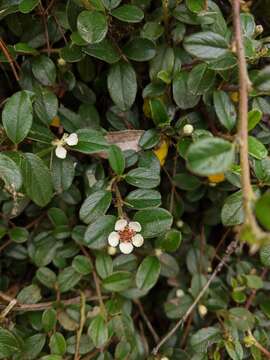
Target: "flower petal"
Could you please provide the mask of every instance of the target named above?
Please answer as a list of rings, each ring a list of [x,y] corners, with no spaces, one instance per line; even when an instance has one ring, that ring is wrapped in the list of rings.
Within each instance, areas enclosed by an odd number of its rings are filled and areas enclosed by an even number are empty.
[[[120,231],[124,230],[128,223],[127,220],[123,219],[120,219],[116,221],[115,225],[115,229],[116,231]]]
[[[141,229],[141,224],[139,222],[135,222],[133,221],[129,223],[129,228],[134,231],[136,232],[140,232],[142,228]]]
[[[136,247],[141,247],[143,245],[144,241],[144,239],[142,235],[141,234],[137,234],[133,236],[132,239],[132,244]]]
[[[116,232],[114,231],[110,233],[108,237],[108,241],[109,245],[113,247],[117,247],[119,243],[120,237],[120,235]]]
[[[65,141],[69,146],[73,146],[78,144],[78,135],[75,133],[71,133],[66,139]]]
[[[119,247],[120,251],[124,254],[130,254],[133,250],[133,245],[131,243],[127,242],[124,242],[120,243]]]
[[[55,150],[55,154],[58,158],[63,159],[65,159],[67,154],[67,150],[61,145],[58,145]]]

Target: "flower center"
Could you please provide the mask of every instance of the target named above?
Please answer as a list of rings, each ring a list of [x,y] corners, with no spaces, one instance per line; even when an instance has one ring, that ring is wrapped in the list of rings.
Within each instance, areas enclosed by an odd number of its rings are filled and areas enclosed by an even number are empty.
[[[124,230],[120,231],[119,230],[120,240],[122,242],[131,242],[132,238],[135,234],[135,231],[131,229],[127,226],[126,226]]]

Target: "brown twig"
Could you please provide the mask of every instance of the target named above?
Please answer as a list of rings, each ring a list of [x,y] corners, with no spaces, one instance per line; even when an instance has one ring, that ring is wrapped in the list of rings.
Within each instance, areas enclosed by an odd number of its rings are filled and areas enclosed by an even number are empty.
[[[9,239],[7,241],[3,243],[0,247],[0,253],[13,242],[11,241],[13,240]]]
[[[16,64],[19,70],[19,67],[17,63],[15,61],[10,54],[8,49],[5,43],[1,37],[0,38],[0,48],[5,56],[9,63],[15,78],[19,83],[19,81],[20,79],[15,66],[14,64]]]
[[[235,250],[237,247],[237,243],[238,242],[234,241],[229,244],[229,245],[226,250],[226,252],[222,259],[200,292],[196,298],[183,317],[179,319],[172,329],[168,332],[152,351],[153,355],[157,355],[158,352],[161,346],[168,341],[171,337],[185,321],[186,321],[197,305],[217,275],[222,269],[225,264],[228,260],[230,256]]]
[[[141,316],[145,322],[145,323],[153,337],[156,344],[158,343],[160,339],[147,316],[141,303],[140,300],[136,299],[138,300],[134,300],[134,302],[138,307],[139,311],[141,315]]]
[[[80,323],[79,328],[77,332],[76,341],[76,347],[75,351],[74,360],[79,360],[80,358],[80,345],[81,337],[83,330],[84,325],[86,320],[85,311],[85,295],[82,291],[81,293],[80,312]]]
[[[253,335],[251,331],[249,329],[248,331],[248,335],[250,338],[252,342],[252,346],[253,345],[258,349],[265,355],[267,359],[270,359],[270,353],[265,347],[261,345]]]
[[[17,303],[17,305],[13,307],[12,311],[21,312],[41,311],[52,307],[56,304],[57,304],[57,301],[47,301],[49,302],[45,302],[34,304],[21,304]],[[61,304],[65,306],[76,304],[79,304],[81,300],[80,296],[76,297],[74,297],[74,298],[61,300]],[[89,301],[98,301],[100,297],[96,296],[91,296],[91,295],[90,291],[86,296],[86,300]],[[14,299],[7,295],[2,292],[0,292],[0,297],[5,301],[10,302]],[[0,304],[0,309],[4,309],[7,305]],[[104,299],[108,297],[103,297]]]

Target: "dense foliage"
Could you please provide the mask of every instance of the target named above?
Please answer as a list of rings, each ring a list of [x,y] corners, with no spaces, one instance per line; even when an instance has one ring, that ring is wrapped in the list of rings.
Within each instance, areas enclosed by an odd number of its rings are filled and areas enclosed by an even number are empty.
[[[0,5],[0,102],[1,106],[0,147],[0,359],[24,360],[37,359],[48,360],[75,359],[119,360],[168,359],[183,360],[230,359],[237,360],[270,358],[268,271],[270,260],[269,230],[270,226],[270,194],[269,121],[270,117],[269,12],[267,1],[241,1],[241,15],[233,19],[232,2],[224,0],[135,0],[131,2],[122,0],[1,0]],[[233,22],[240,22],[249,78],[248,148],[252,190],[247,194],[241,179],[246,174],[239,161],[239,152],[245,140],[236,133],[240,121],[239,104],[239,54]],[[152,350],[177,322],[177,327],[160,347]]]

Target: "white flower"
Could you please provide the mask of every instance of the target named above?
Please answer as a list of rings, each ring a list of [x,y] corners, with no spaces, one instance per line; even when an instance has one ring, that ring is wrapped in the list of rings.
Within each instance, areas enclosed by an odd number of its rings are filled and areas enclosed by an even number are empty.
[[[57,157],[61,159],[65,159],[67,154],[67,150],[61,145],[57,145],[56,150],[55,148],[55,153]]]
[[[176,297],[179,298],[180,298],[184,296],[184,291],[181,289],[177,289],[176,292]]]
[[[187,124],[183,127],[183,131],[184,135],[188,135],[187,136],[192,134],[194,130],[194,128],[191,124]]]
[[[201,317],[204,317],[207,313],[208,311],[206,306],[202,304],[201,303],[198,307],[198,310]]]
[[[78,144],[78,135],[76,133],[72,133],[65,139],[67,140],[65,140],[68,145],[70,146],[74,146]]]
[[[67,150],[65,149],[65,145],[73,146],[78,144],[78,135],[75,133],[71,133],[70,135],[66,133],[65,132],[61,139],[57,139],[53,141],[52,140],[52,145],[56,146],[55,153],[57,157],[61,159],[65,159],[67,155]]]
[[[119,250],[124,254],[129,254],[133,251],[134,247],[141,247],[144,242],[143,236],[139,233],[142,228],[139,222],[132,222],[134,221],[129,222],[125,219],[118,219],[115,224],[114,231],[111,232],[108,237],[108,242],[111,247],[115,247],[119,246]]]

